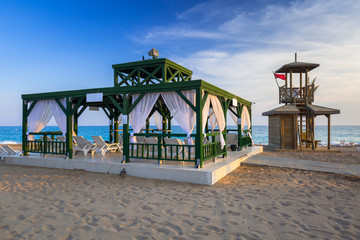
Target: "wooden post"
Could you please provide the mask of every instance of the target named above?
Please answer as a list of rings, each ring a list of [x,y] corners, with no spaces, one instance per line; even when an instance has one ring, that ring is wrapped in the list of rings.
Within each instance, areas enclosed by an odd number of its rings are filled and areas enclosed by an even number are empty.
[[[114,120],[114,131],[115,129],[114,134],[114,143],[119,143],[119,134],[118,130],[119,126],[119,115],[117,115]]]
[[[126,116],[126,121],[123,120],[123,159],[125,162],[129,162],[129,126],[128,121],[129,123],[128,108],[128,103],[127,94],[123,94],[122,101],[123,99],[123,116]]]
[[[298,135],[297,137],[298,130],[298,126],[297,115],[294,115],[293,123],[294,125],[294,145],[295,149],[298,149],[297,139]]]
[[[78,115],[77,110],[76,110],[73,116],[74,118],[74,124],[73,128],[76,135],[78,135]]]
[[[114,130],[113,126],[114,122],[114,120],[112,117],[109,121],[109,143],[113,143],[113,137],[114,131],[112,130]]]
[[[242,142],[242,135],[241,122],[239,122],[241,123],[237,122],[238,132],[238,142],[240,149],[241,152],[242,150],[243,145]],[[243,106],[241,103],[240,107],[237,108],[238,112],[238,118],[242,119],[241,118],[243,108]]]
[[[168,123],[167,121],[168,125],[168,128],[166,129],[171,130],[171,115],[169,115],[168,118]],[[171,135],[170,131],[169,133],[168,131],[168,136],[166,137],[170,137]]]
[[[292,70],[290,70],[290,100],[291,104],[294,102],[293,95],[292,80]]]
[[[203,151],[202,136],[203,138],[202,129],[202,93],[201,95],[202,91],[200,88],[196,89],[196,128],[195,147],[195,167],[199,167],[202,168],[203,166]]]
[[[146,120],[146,129],[145,133],[148,134],[149,133],[150,125],[150,120],[149,116]]]
[[[66,147],[68,156],[71,160],[72,156],[73,158],[72,142],[72,105],[68,96],[66,99],[66,122],[67,126],[66,131]]]
[[[287,92],[288,86],[287,88],[288,83],[287,85],[288,81],[287,82],[288,78],[288,73],[286,73],[285,76],[285,87],[284,92],[285,90],[285,96],[284,94],[285,98],[285,103],[287,106]]]
[[[285,149],[285,136],[284,138],[285,134],[285,131],[284,126],[285,128],[284,124],[285,126],[284,122],[285,123],[284,115],[280,115],[280,147],[281,149]]]
[[[27,150],[26,146],[27,136],[27,120],[28,116],[27,111],[27,104],[25,100],[23,100],[23,104],[22,123],[22,147],[23,155],[27,155],[26,149]]]
[[[331,148],[331,125],[330,114],[326,115],[326,116],[328,119],[328,150],[332,149]]]
[[[117,75],[115,68],[114,71],[114,87],[117,87],[118,85],[118,73]]]
[[[299,75],[300,73],[300,88],[299,93],[301,98],[303,96],[302,89],[302,74],[300,71]]]

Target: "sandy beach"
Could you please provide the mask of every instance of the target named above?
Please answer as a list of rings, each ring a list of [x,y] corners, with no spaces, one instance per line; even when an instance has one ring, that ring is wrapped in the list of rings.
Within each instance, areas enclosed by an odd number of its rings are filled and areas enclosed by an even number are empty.
[[[166,181],[143,179],[135,177],[103,174],[80,171],[12,166],[1,164],[0,169],[0,232],[3,239],[221,239],[360,239],[360,178],[315,172],[265,167],[240,167],[212,187],[207,186]]]

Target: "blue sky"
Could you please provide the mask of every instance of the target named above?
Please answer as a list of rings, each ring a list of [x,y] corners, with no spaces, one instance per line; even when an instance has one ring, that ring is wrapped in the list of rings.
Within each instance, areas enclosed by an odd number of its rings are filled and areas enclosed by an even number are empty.
[[[298,61],[321,63],[320,67],[311,73],[311,78],[317,77],[316,81],[320,86],[316,94],[315,104],[341,109],[341,115],[334,116],[332,123],[338,125],[359,125],[360,113],[360,29],[357,25],[360,21],[360,1],[350,1],[319,0],[283,1],[256,0],[252,1],[194,1],[190,0],[176,1],[164,0],[158,1],[24,1],[0,1],[0,79],[1,86],[0,105],[1,110],[0,125],[21,125],[21,94],[111,86],[113,82],[112,64],[138,60],[152,48],[159,49],[160,57],[168,58],[194,71],[194,79],[200,78],[256,103],[253,114],[254,124],[267,124],[267,117],[261,117],[261,113],[278,106],[278,91],[271,72],[294,59],[294,52],[298,52]],[[87,112],[80,120],[80,125],[106,125],[108,122],[104,114]],[[325,124],[325,119],[319,118],[318,123]]]

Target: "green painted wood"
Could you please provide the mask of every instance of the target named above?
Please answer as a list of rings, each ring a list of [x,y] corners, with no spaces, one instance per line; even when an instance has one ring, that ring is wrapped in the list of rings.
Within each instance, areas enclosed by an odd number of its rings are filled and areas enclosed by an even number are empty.
[[[132,93],[157,92],[172,91],[193,90],[202,87],[206,91],[214,95],[225,97],[231,99],[236,98],[238,102],[243,104],[247,106],[251,106],[251,102],[248,101],[234,95],[226,91],[216,87],[202,80],[194,80],[190,81],[178,82],[173,82],[165,84],[159,84],[139,86],[112,87],[108,88],[102,88],[88,89],[67,91],[53,92],[44,93],[36,94],[26,94],[22,95],[22,99],[27,100],[37,100],[58,98],[73,97],[80,97],[85,96],[89,93],[97,93],[101,92],[105,95],[113,95],[127,93],[131,94]]]
[[[65,107],[67,106],[63,106],[63,105],[60,101],[60,100],[56,98],[55,100],[58,105],[66,115],[67,109]]]
[[[85,97],[80,97],[78,101],[73,108],[72,113],[73,115],[83,103],[85,101]]]
[[[141,100],[144,96],[145,94],[146,93],[141,93],[143,94],[140,94],[136,100],[135,99],[134,103],[132,103],[128,110],[129,113],[132,111]]]
[[[78,135],[78,115],[76,110],[74,114],[73,113],[74,121],[74,127],[73,128],[76,135]]]
[[[202,138],[203,140],[202,128],[201,130],[202,124],[202,94],[202,90],[197,88],[196,93],[196,110],[195,108],[196,116],[196,128],[195,147],[195,157],[196,161],[199,161],[200,166],[196,165],[199,163],[195,163],[195,167],[199,167],[202,168],[203,166],[203,143]]]
[[[86,110],[87,106],[88,105],[84,105],[80,111],[78,113],[78,117],[80,117],[82,113]]]
[[[176,91],[176,93],[190,106],[196,113],[196,107],[186,98],[188,97],[185,97],[181,91]]]
[[[117,101],[111,96],[107,96],[108,98],[120,112],[123,112],[123,109]]]
[[[202,107],[203,108],[207,99],[209,95],[208,91],[207,93],[206,91],[203,97],[202,104],[203,104]]]
[[[69,97],[67,97],[66,100],[66,149],[67,155],[71,160],[73,152],[72,141],[72,114],[71,116],[72,108],[71,103]]]
[[[32,110],[35,106],[38,100],[34,100],[31,104],[29,108],[26,112],[26,116],[27,118],[30,114]]]
[[[27,142],[26,144],[27,138],[27,134],[26,136],[27,128],[27,119],[28,115],[27,113],[28,109],[27,108],[27,104],[25,100],[22,101],[23,106],[22,113],[22,147],[23,155],[28,155],[27,152]]]

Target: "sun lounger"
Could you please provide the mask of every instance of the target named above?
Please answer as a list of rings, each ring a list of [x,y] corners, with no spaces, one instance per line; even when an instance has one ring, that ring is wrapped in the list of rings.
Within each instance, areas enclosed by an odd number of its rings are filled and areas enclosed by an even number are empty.
[[[85,156],[86,156],[89,151],[91,151],[92,155],[95,151],[95,144],[90,143],[85,139],[81,136],[74,136],[73,139],[76,143],[77,144],[73,146],[73,151],[74,155],[77,151],[83,152]]]
[[[3,156],[10,155],[8,156],[20,155],[21,153],[21,151],[15,150],[11,147],[8,145],[3,145],[2,148],[8,153]]]
[[[152,158],[156,158],[158,155],[158,139],[154,137],[149,137],[151,138],[144,138],[144,144],[146,144],[147,145],[144,152],[144,155],[149,157]],[[161,151],[162,149],[163,151],[163,147],[161,145]],[[162,151],[162,156],[164,152]]]
[[[0,145],[0,158],[1,160],[3,156],[7,155],[7,151],[6,153],[5,149],[3,149]]]
[[[122,148],[119,144],[115,143],[109,144],[105,142],[101,136],[92,136],[93,139],[96,144],[96,146],[95,150],[99,150],[103,156],[104,156],[107,151],[114,152],[118,150],[118,151],[122,152]]]

